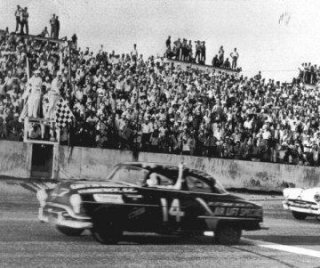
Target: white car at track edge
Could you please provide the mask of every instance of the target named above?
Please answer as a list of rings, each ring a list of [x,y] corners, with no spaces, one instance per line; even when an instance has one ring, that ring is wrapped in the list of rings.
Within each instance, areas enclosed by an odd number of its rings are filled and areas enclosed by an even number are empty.
[[[292,212],[293,217],[299,220],[304,220],[308,216],[316,216],[320,221],[320,187],[316,187],[308,189],[298,188],[285,188],[283,191],[284,198],[283,205],[284,209],[288,210]]]

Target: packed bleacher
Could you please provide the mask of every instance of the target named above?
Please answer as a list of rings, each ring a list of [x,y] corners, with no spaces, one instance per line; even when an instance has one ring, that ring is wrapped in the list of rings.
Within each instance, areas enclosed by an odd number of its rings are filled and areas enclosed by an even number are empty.
[[[317,90],[305,87],[303,81],[296,80],[291,84],[262,79],[261,73],[251,78],[219,72],[214,69],[199,70],[178,68],[164,57],[150,57],[146,59],[138,53],[138,49],[135,44],[131,53],[118,55],[114,52],[108,53],[102,47],[96,54],[88,48],[84,50],[77,47],[77,37],[74,35],[68,46],[62,43],[30,38],[7,31],[1,34],[0,47],[0,139],[23,140],[24,126],[22,122],[25,118],[41,118],[49,121],[54,119],[54,109],[60,99],[65,100],[73,114],[72,122],[60,127],[60,143],[72,146],[83,146],[135,150],[248,160],[310,165],[319,165],[319,144],[320,140],[319,121],[320,94]],[[40,125],[30,123],[28,130],[30,139],[56,139],[52,125],[46,130]],[[216,58],[221,62],[223,47]],[[230,56],[238,57],[236,49]]]

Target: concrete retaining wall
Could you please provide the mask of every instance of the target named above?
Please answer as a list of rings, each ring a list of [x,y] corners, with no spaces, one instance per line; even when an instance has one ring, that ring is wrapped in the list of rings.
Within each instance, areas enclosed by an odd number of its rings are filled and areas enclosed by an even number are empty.
[[[300,187],[311,187],[320,186],[320,168],[267,163],[246,161],[187,156],[146,153],[140,153],[135,158],[131,151],[123,151],[92,148],[60,146],[54,154],[53,176],[59,179],[102,179],[106,178],[113,166],[120,162],[133,161],[146,161],[179,164],[182,160],[189,167],[199,169],[210,173],[226,187],[268,190],[280,190],[290,184]],[[26,178],[30,176],[31,168],[32,145],[19,142],[4,141],[0,141],[0,176],[9,176]]]
[[[300,187],[309,187],[320,186],[320,168],[267,163],[246,161],[187,156],[163,154],[144,153],[140,152],[136,159],[130,151],[124,151],[75,147],[73,148],[60,146],[60,162],[58,174],[58,178],[91,179],[98,179],[105,178],[115,164],[127,161],[146,161],[179,164],[182,160],[189,167],[200,169],[212,174],[217,179],[226,187],[242,188],[266,190],[280,190],[290,184]]]
[[[31,166],[32,148],[31,144],[27,144],[20,142],[9,141],[5,141],[1,140],[0,143],[0,175],[1,175],[26,178],[30,176]]]

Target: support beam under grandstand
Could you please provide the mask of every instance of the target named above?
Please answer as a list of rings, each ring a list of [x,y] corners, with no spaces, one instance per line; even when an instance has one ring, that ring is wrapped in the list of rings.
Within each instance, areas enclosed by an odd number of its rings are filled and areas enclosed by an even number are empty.
[[[194,69],[198,69],[204,71],[208,69],[209,70],[213,70],[219,73],[225,73],[236,76],[237,77],[239,76],[240,72],[239,70],[226,69],[217,67],[213,67],[212,65],[204,65],[182,61],[170,59],[166,58],[167,61],[172,63],[176,66],[182,69],[182,70],[186,70],[188,68]]]

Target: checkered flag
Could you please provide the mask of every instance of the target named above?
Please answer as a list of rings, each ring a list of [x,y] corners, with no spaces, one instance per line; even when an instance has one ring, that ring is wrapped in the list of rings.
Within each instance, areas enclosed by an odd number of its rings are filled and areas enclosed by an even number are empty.
[[[69,107],[68,102],[66,101],[62,98],[60,98],[56,105],[56,123],[57,127],[61,128],[66,126],[68,124],[66,123],[71,123],[74,116],[72,112]]]

